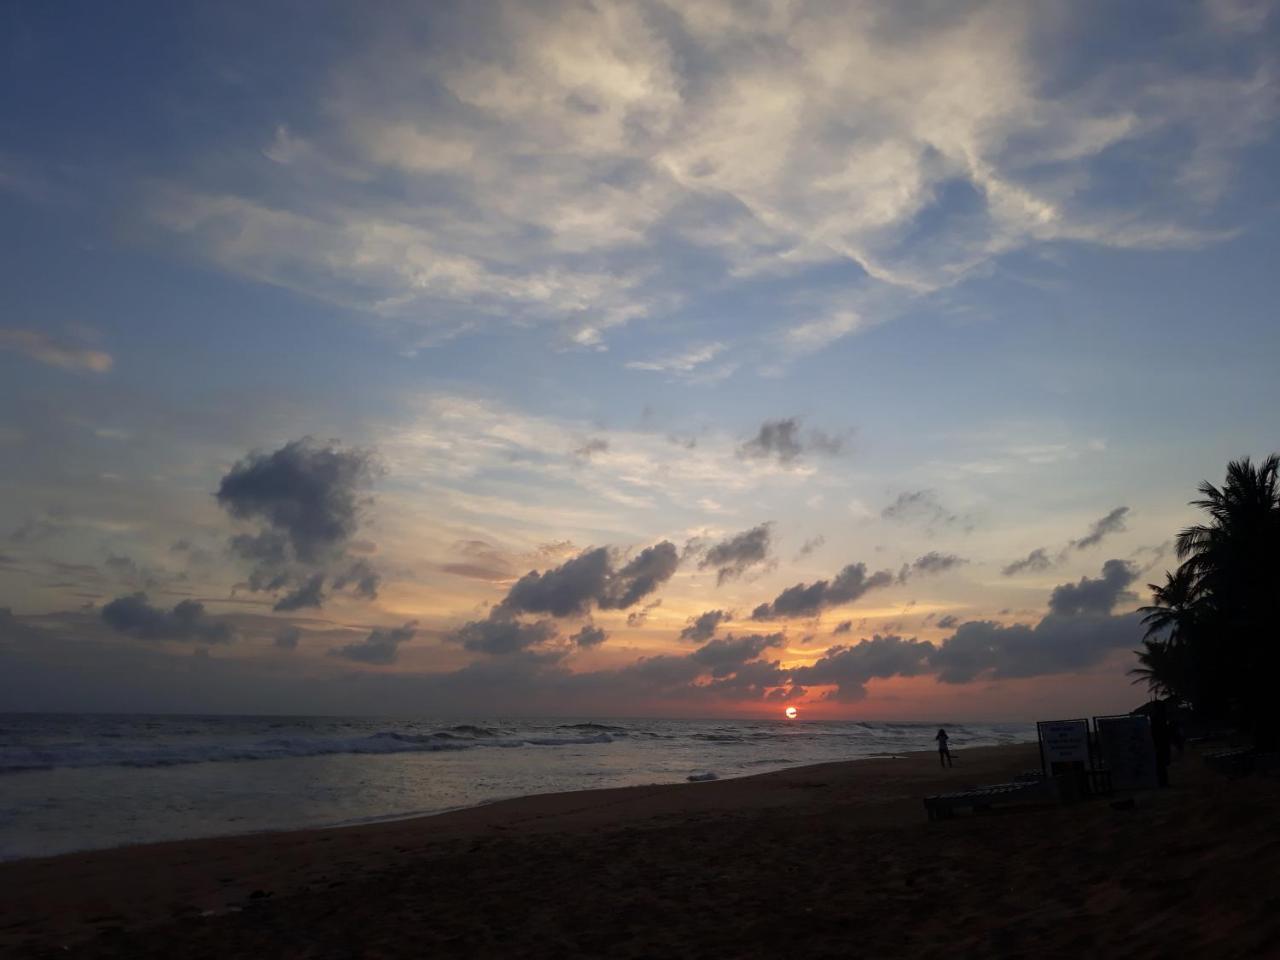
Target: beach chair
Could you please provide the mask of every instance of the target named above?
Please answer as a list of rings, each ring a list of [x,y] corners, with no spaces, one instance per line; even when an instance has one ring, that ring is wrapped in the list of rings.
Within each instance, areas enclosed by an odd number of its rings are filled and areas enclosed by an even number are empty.
[[[1207,767],[1232,779],[1247,776],[1254,771],[1255,752],[1253,748],[1243,747],[1203,754],[1203,761]]]
[[[953,818],[958,810],[966,809],[974,813],[985,812],[994,806],[1004,804],[1056,802],[1057,796],[1054,780],[1039,776],[1033,780],[1017,780],[1013,782],[989,785],[924,798],[924,804],[929,821]]]

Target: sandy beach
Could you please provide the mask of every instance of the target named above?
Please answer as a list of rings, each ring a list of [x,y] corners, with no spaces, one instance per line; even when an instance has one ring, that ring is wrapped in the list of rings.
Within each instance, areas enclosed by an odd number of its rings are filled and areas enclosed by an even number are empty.
[[[488,956],[503,957],[980,956],[1253,957],[1274,954],[1280,933],[1280,828],[1274,817],[1280,786],[1273,780],[1230,781],[1209,776],[1193,754],[1175,767],[1171,790],[1139,795],[1132,809],[1114,809],[1108,800],[926,822],[920,798],[929,793],[998,781],[1039,764],[1034,744],[960,751],[955,769],[943,771],[929,754],[802,767],[743,779],[526,797],[432,817],[343,828],[167,843],[0,864],[0,953],[16,956],[223,957]]]

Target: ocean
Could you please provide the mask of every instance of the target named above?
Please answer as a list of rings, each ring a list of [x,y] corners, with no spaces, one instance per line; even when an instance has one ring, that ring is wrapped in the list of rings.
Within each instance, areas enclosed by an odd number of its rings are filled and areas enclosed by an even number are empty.
[[[470,719],[230,716],[0,715],[0,860],[166,840],[361,823],[428,814],[529,794],[734,777],[797,765],[931,749],[938,723],[779,720],[561,719]],[[1035,740],[1033,723],[946,724],[954,749]]]

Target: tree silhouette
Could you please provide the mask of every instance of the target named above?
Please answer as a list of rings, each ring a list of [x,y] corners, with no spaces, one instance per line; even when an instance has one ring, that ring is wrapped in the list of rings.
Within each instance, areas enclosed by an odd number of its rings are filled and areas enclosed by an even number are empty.
[[[1280,651],[1273,635],[1280,620],[1280,457],[1273,455],[1255,466],[1249,458],[1230,462],[1221,488],[1206,481],[1199,486],[1200,498],[1190,503],[1208,513],[1207,522],[1186,527],[1176,538],[1180,567],[1160,585],[1152,585],[1153,604],[1141,609],[1148,628],[1134,682],[1146,681],[1153,691],[1188,702],[1212,719],[1230,720],[1252,729],[1260,745],[1276,747],[1280,732],[1268,716],[1280,664]]]

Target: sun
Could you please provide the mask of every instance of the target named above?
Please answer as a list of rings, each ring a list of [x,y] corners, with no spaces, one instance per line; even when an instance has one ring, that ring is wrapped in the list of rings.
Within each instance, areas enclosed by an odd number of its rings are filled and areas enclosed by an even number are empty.
[[[784,710],[785,716],[789,719],[796,719],[798,712],[797,708],[793,706],[789,706]]]

